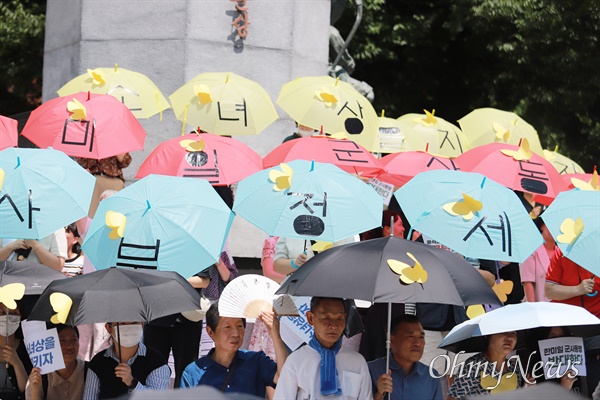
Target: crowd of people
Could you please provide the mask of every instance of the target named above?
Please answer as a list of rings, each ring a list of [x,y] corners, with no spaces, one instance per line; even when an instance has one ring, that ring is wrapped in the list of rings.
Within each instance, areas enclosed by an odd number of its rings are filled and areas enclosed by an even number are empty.
[[[27,316],[27,310],[0,305],[4,317],[0,318],[0,399],[106,399],[146,390],[187,389],[206,384],[224,392],[239,392],[270,399],[385,399],[455,399],[492,392],[477,373],[440,376],[432,363],[437,355],[447,353],[437,347],[450,328],[467,319],[464,307],[427,304],[394,305],[388,354],[385,333],[387,315],[378,303],[360,311],[361,330],[356,341],[345,338],[349,311],[347,302],[338,298],[312,297],[306,319],[315,331],[312,339],[298,348],[290,349],[281,338],[279,317],[273,312],[263,312],[253,325],[247,327],[245,319],[219,316],[218,299],[226,285],[240,275],[226,245],[218,262],[187,280],[202,294],[204,313],[180,313],[146,323],[116,321],[75,327],[56,325],[65,367],[45,375],[33,367],[25,349],[20,321]],[[542,209],[525,194],[519,193],[525,207],[530,213],[545,240],[544,244],[523,263],[508,263],[501,260],[469,260],[491,286],[503,280],[512,280],[513,288],[505,303],[556,301],[583,307],[600,317],[600,296],[593,296],[600,288],[594,276],[562,255],[544,223]],[[123,169],[132,161],[128,153],[102,160],[79,160],[80,164],[98,178],[89,216],[38,240],[13,239],[0,241],[0,260],[34,261],[72,277],[95,270],[80,248],[99,201],[123,188]],[[261,262],[264,275],[279,283],[316,254],[309,242],[299,239],[271,237],[265,240]],[[517,332],[509,331],[488,336],[480,352],[464,356],[465,363],[485,363],[487,373],[498,376],[510,375],[511,389],[519,389],[531,381],[519,374],[510,358],[519,344]],[[409,225],[398,204],[393,201],[382,216],[382,227],[338,242],[334,246],[391,235],[406,237]],[[597,352],[588,350],[588,376],[586,380],[564,375],[556,383],[583,396],[599,398]],[[543,333],[544,338],[570,335],[568,329],[557,326]],[[232,198],[230,188],[215,188],[231,208]],[[414,232],[409,239],[437,245]],[[524,348],[523,358],[535,351],[535,345]],[[173,358],[173,372],[169,366],[169,357]]]

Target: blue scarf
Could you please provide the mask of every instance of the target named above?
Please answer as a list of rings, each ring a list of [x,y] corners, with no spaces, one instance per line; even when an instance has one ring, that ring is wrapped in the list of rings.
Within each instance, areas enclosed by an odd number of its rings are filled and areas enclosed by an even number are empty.
[[[308,344],[319,353],[321,357],[320,370],[320,394],[326,396],[337,395],[341,395],[342,393],[340,382],[336,367],[336,361],[335,357],[341,347],[342,340],[341,336],[332,349],[324,348],[314,335]]]

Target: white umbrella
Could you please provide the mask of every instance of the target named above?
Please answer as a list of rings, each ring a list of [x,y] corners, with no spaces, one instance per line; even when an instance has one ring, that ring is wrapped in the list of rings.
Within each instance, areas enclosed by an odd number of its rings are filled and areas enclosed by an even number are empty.
[[[483,336],[505,332],[522,330],[540,327],[567,326],[585,326],[579,331],[586,336],[600,335],[600,319],[582,307],[559,303],[545,302],[526,302],[502,307],[464,322],[454,327],[438,347],[457,352],[461,350],[470,351],[477,351],[473,347],[483,343]]]

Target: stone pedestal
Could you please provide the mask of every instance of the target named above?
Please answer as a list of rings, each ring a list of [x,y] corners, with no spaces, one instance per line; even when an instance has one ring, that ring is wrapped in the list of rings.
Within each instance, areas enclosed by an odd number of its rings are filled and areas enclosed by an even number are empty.
[[[43,97],[44,101],[57,96],[56,91],[69,80],[91,68],[113,66],[116,62],[121,67],[142,73],[151,78],[167,97],[193,77],[204,72],[232,72],[256,81],[263,86],[275,101],[281,85],[297,77],[327,74],[330,0],[246,0],[248,36],[242,41],[232,23],[241,13],[235,9],[238,2],[224,0],[180,0],[158,1],[114,0],[78,0],[74,1],[48,0],[46,24]],[[141,163],[160,142],[181,134],[181,124],[170,109],[163,112],[163,122],[159,121],[158,115],[141,122],[148,134],[145,149],[132,154],[133,162],[124,172],[127,180],[131,181]],[[264,233],[237,217],[230,234],[229,245],[233,255],[241,257],[260,257]],[[256,137],[235,137],[248,144],[262,156],[281,143],[282,139],[293,132],[294,125],[285,112],[276,107],[281,118]],[[186,132],[194,127],[188,126]]]

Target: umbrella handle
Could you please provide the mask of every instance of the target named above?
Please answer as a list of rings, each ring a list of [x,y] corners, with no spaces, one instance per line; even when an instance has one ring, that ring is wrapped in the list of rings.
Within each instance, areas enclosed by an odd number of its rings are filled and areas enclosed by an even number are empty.
[[[598,293],[598,291],[594,291],[596,292],[586,294],[586,296],[591,297],[595,297]],[[595,277],[593,274],[591,278],[593,281]]]

